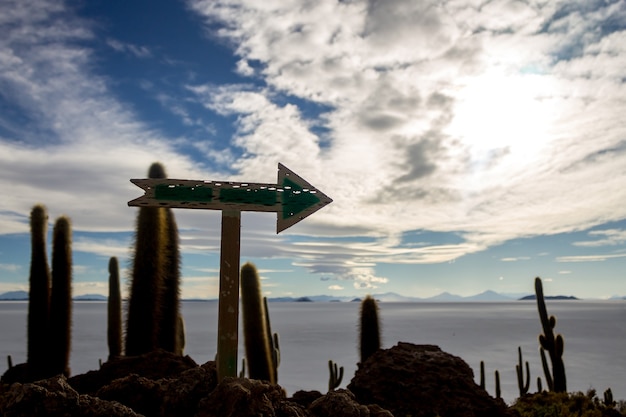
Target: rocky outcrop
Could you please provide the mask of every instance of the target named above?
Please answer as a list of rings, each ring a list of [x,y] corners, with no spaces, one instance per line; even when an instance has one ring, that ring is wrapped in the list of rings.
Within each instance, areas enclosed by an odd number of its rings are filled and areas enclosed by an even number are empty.
[[[307,416],[305,410],[296,403],[287,404],[286,395],[284,389],[277,385],[273,385],[265,381],[255,380],[244,378],[226,378],[217,385],[216,389],[199,403],[197,417],[246,417],[267,416],[298,417]]]
[[[185,371],[191,369],[195,368],[199,365],[188,356],[182,356],[162,350],[159,350],[137,356],[115,358],[102,364],[100,369],[71,377],[68,382],[74,389],[83,394],[94,394],[102,387],[109,384],[116,379],[125,377],[129,375],[134,374],[150,379],[171,378],[179,375]]]
[[[158,351],[136,357],[122,358],[107,362],[99,370],[67,379],[62,375],[32,383],[0,384],[0,415],[8,417],[58,416],[163,417],[167,416],[188,417],[324,417],[403,417],[409,415],[416,417],[510,417],[503,401],[491,397],[475,383],[472,370],[462,359],[446,353],[435,346],[400,343],[390,349],[377,351],[366,362],[361,364],[347,389],[341,389],[323,394],[317,391],[298,391],[289,399],[282,387],[268,382],[243,378],[226,378],[218,384],[215,363],[211,361],[199,366],[189,358]]]
[[[472,369],[460,358],[444,352],[437,346],[429,345],[417,345],[401,342],[392,348],[378,351],[358,367],[355,375],[347,388],[355,395],[358,402],[363,404],[374,403],[390,411],[396,416],[431,417],[503,417],[509,415],[506,404],[501,400],[495,399],[475,383]]]
[[[358,403],[355,398],[354,394],[344,388],[336,391],[332,391],[314,401],[309,408],[312,417],[318,417],[336,416],[351,417],[393,417],[393,415],[388,411],[375,404],[363,405]]]
[[[61,375],[32,383],[14,383],[10,385],[1,385],[0,390],[0,415],[5,417],[46,416],[56,416],[63,417],[67,416],[114,417],[135,417],[140,416],[131,409],[117,402],[106,401],[98,398],[80,394],[69,385],[64,376]]]

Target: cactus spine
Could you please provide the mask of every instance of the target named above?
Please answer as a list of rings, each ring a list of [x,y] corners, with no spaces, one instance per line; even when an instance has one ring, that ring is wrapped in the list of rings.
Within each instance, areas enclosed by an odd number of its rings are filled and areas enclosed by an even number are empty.
[[[48,351],[48,328],[51,276],[46,253],[47,211],[44,205],[35,205],[32,210],[30,219],[31,233],[31,258],[29,282],[29,289],[27,359],[30,371],[34,374],[39,373],[46,367]]]
[[[163,208],[151,207],[140,207],[138,213],[130,288],[129,293],[125,348],[126,355],[131,356],[143,354],[155,350],[159,344],[159,325],[161,318],[161,291],[163,286],[165,257],[164,249],[166,236],[165,215]],[[150,167],[149,178],[165,178],[164,168],[156,162]]]
[[[53,232],[52,275],[52,284],[50,304],[50,319],[49,364],[50,374],[54,375],[62,373],[69,377],[69,361],[71,341],[72,284],[72,276],[71,223],[67,217],[61,216],[56,220]]]
[[[545,357],[542,351],[542,361],[547,382],[550,390],[557,392],[566,392],[566,380],[564,363],[562,357],[564,349],[564,340],[561,334],[554,335],[553,330],[556,324],[556,320],[555,316],[548,316],[544,298],[541,279],[538,276],[535,280],[535,290],[539,315],[543,329],[543,334],[539,334],[540,349],[548,351],[552,365],[552,377],[550,374]]]
[[[109,291],[107,309],[108,316],[107,339],[109,351],[109,360],[122,355],[122,307],[121,292],[119,274],[119,265],[116,257],[111,257],[108,264],[109,274]]]
[[[255,266],[250,263],[245,263],[241,269],[241,295],[245,348],[248,367],[249,378],[271,381],[272,385],[276,383],[275,374],[273,370],[272,354],[270,350],[270,336],[267,326],[266,312],[263,305],[263,301],[261,290],[260,280]]]
[[[381,347],[380,338],[380,330],[378,314],[378,307],[376,301],[369,295],[367,295],[361,304],[360,319],[360,358],[362,364]]]
[[[530,369],[528,361],[525,362],[526,378],[524,383],[524,365],[523,363],[521,345],[518,349],[518,365],[516,365],[516,370],[518,383],[519,393],[520,397],[521,397],[528,393],[530,385]]]

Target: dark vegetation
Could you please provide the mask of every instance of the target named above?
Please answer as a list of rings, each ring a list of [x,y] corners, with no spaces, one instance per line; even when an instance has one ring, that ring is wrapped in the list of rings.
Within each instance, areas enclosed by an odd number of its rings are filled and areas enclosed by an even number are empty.
[[[116,257],[109,258],[108,337],[109,357],[99,370],[70,378],[69,361],[71,334],[72,254],[70,219],[62,216],[55,223],[53,233],[52,272],[48,266],[46,251],[47,212],[43,205],[35,205],[31,213],[31,254],[29,303],[27,329],[27,363],[14,365],[8,356],[9,367],[0,384],[0,416],[53,415],[59,406],[64,415],[148,415],[243,416],[252,415],[293,416],[391,416],[392,409],[397,416],[467,416],[474,415],[531,417],[568,416],[626,416],[626,402],[614,400],[610,388],[599,399],[595,391],[568,393],[563,355],[564,337],[555,333],[556,317],[548,315],[541,279],[535,278],[535,295],[542,331],[539,335],[539,345],[544,373],[545,389],[541,377],[537,378],[537,391],[532,394],[529,364],[518,347],[517,376],[520,397],[509,407],[501,400],[499,371],[495,371],[495,399],[485,391],[484,361],[480,365],[480,384],[475,384],[472,372],[462,360],[445,353],[435,346],[401,343],[390,349],[381,349],[381,333],[377,301],[368,295],[361,302],[359,325],[360,368],[346,389],[339,389],[345,370],[332,360],[328,360],[329,376],[327,394],[300,391],[288,398],[278,384],[280,353],[278,333],[272,333],[267,299],[262,296],[261,281],[255,266],[249,262],[241,268],[241,298],[244,330],[245,357],[239,377],[218,381],[214,361],[199,366],[184,354],[184,326],[180,310],[180,257],[178,232],[173,213],[167,208],[140,207],[138,211],[131,269],[125,335],[123,329],[119,266]],[[149,178],[166,178],[165,169],[156,162],[149,169]]]

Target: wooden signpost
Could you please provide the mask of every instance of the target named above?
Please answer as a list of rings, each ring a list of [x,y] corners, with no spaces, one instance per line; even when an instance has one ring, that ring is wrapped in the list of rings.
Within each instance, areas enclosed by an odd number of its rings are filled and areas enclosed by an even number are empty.
[[[278,163],[278,184],[246,183],[241,182],[165,179],[130,179],[133,183],[145,191],[144,195],[128,202],[128,206],[222,210],[222,218],[220,264],[220,284],[219,293],[217,365],[218,377],[220,381],[227,376],[237,376],[238,325],[239,313],[239,276],[241,211],[277,212],[276,230],[278,234],[331,202],[330,198],[283,165]]]

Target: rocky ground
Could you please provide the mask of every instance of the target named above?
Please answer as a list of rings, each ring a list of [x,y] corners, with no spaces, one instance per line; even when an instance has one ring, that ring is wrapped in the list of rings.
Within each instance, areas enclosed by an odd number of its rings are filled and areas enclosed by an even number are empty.
[[[324,417],[328,416],[339,417],[436,417],[510,417],[510,411],[502,400],[493,398],[475,383],[472,369],[461,359],[444,352],[432,345],[417,345],[401,342],[392,348],[378,351],[359,367],[346,389],[340,389],[323,394],[316,391],[299,391],[288,397],[282,387],[262,381],[243,378],[226,378],[218,384],[214,361],[199,365],[190,358],[159,351],[136,357],[127,357],[108,361],[98,370],[67,378],[61,375],[33,382],[17,382],[28,380],[28,370],[17,366],[6,372],[0,385],[0,415],[7,417],[38,416],[106,416],[132,417],[136,416],[219,417]]]

